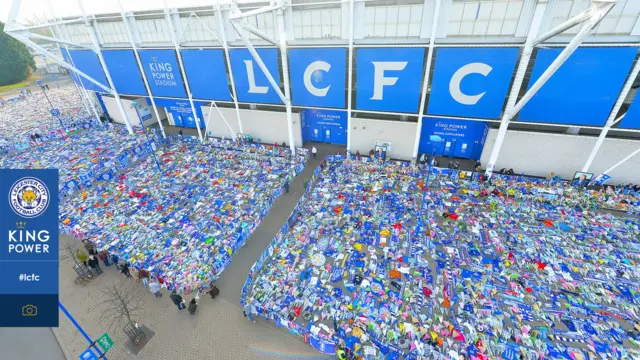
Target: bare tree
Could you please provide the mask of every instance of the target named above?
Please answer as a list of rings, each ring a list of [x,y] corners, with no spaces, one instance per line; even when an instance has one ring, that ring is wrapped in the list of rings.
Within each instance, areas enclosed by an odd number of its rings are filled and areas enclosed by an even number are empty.
[[[75,256],[75,249],[69,244],[67,243],[63,245],[60,253],[60,257],[61,261],[66,262],[72,261],[75,265],[80,265]]]
[[[129,287],[115,281],[111,284],[106,286],[103,292],[105,300],[98,304],[97,307],[101,308],[102,312],[100,319],[108,324],[110,329],[118,325],[122,325],[126,334],[133,343],[137,344],[141,343],[145,335],[139,328],[136,320],[142,315],[145,309],[144,294],[139,287]]]

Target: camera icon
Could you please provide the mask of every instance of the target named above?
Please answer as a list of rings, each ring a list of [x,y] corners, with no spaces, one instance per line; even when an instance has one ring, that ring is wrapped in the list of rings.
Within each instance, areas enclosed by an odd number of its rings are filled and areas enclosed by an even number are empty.
[[[37,306],[31,305],[32,304],[28,304],[22,307],[22,316],[30,317],[37,316],[38,314],[38,310]]]

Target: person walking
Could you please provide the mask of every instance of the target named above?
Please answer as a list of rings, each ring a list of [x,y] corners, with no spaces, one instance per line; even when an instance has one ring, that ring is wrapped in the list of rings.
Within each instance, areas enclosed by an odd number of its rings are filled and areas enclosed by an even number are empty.
[[[285,181],[284,188],[286,193],[289,193],[289,181],[288,177]]]
[[[91,255],[94,251],[95,253],[95,247],[93,243],[88,240],[83,240],[83,244],[85,249],[86,249],[87,253]]]
[[[137,269],[138,268],[133,267],[129,267],[130,274],[133,279],[135,279],[136,283],[139,283],[140,281],[139,277],[139,273]]]
[[[181,296],[177,294],[176,290],[173,290],[170,296],[171,299],[173,303],[177,306],[179,311],[185,308],[186,307]]]
[[[77,249],[74,256],[79,263],[83,263],[86,268],[87,266],[87,261],[88,257],[86,253],[80,249]]]
[[[138,278],[139,282],[141,282],[146,286],[148,285],[150,276],[148,272],[143,268],[139,270],[138,274]]]
[[[88,264],[91,268],[95,270],[98,275],[102,274],[103,271],[102,270],[100,267],[99,262],[97,256],[93,255],[90,255],[88,259]]]
[[[212,284],[211,287],[211,288],[207,293],[212,297],[210,298],[215,299],[216,296],[218,296],[220,291],[219,290],[216,286]]]
[[[317,156],[317,150],[315,146],[312,146],[312,155],[315,160]]]
[[[162,294],[160,290],[160,285],[157,281],[152,279],[149,283],[149,288],[151,292],[156,296],[154,297],[162,297]]]
[[[199,293],[197,293],[195,297],[190,301],[188,307],[188,311],[190,315],[194,315],[197,309],[199,298]]]
[[[109,257],[108,250],[105,248],[98,253],[98,258],[103,262],[106,267],[108,267],[111,265],[109,261],[110,255]]]
[[[251,322],[256,323],[256,321],[253,317],[252,315],[257,312],[254,307],[248,299],[247,301],[243,308],[243,313],[244,317],[251,321]]]
[[[120,266],[120,272],[129,278],[131,275],[128,263],[126,261],[122,260],[121,259]]]

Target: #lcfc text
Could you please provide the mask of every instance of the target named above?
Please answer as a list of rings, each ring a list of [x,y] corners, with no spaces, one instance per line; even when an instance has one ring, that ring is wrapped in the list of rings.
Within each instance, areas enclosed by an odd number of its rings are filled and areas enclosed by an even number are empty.
[[[9,230],[8,233],[8,252],[20,254],[23,253],[49,253],[49,246],[48,242],[50,237],[48,230]]]

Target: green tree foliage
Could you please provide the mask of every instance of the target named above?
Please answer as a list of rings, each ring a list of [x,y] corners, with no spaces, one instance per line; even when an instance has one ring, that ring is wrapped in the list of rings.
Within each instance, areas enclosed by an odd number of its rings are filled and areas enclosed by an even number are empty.
[[[4,33],[4,23],[0,22],[0,86],[13,84],[24,80],[30,75],[31,71],[36,69],[35,62],[32,56],[25,45]]]

